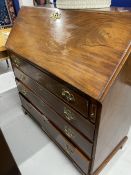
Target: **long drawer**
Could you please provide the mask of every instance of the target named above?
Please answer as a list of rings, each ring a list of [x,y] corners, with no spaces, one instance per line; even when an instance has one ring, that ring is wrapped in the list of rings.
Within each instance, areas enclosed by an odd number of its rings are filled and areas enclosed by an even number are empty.
[[[51,121],[53,122],[55,126],[60,129],[62,133],[72,141],[75,145],[79,147],[83,153],[84,153],[90,158],[91,158],[92,152],[92,143],[90,142],[86,139],[76,130],[68,123],[53,110],[45,103],[31,91],[22,84],[20,82],[18,85],[18,90],[37,108]]]
[[[75,109],[81,113],[86,117],[90,116],[91,119],[92,117],[92,121],[94,121],[96,116],[97,105],[90,103],[90,99],[89,98],[87,99],[82,96],[79,95],[75,92],[69,88],[65,85],[59,82],[54,78],[53,78],[46,73],[45,73],[22,59],[20,59],[16,56],[15,55],[11,55],[11,57],[12,63],[30,77],[38,82],[47,89],[54,94],[63,100]]]
[[[14,70],[16,78],[20,80],[21,81],[35,93],[44,101],[46,100],[47,103],[59,114],[65,119],[74,127],[80,131],[78,132],[80,132],[92,141],[93,141],[95,126],[90,122],[82,116],[77,112],[71,108],[65,103],[61,101],[55,96],[48,91],[48,90],[44,88],[35,81],[16,68]]]
[[[60,148],[70,159],[73,163],[76,166],[80,168],[80,170],[86,174],[88,174],[89,169],[90,165],[90,161],[72,144],[57,130],[55,126],[53,126],[51,122],[41,113],[32,105],[22,96],[20,95],[21,100],[24,108],[31,116],[32,117],[36,120],[41,127],[47,134]]]

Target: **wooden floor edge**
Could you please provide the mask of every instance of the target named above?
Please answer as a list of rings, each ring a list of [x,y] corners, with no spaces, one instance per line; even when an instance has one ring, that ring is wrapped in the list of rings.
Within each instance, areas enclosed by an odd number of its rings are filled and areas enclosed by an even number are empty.
[[[99,174],[109,162],[112,158],[117,152],[118,151],[120,150],[118,149],[122,149],[122,148],[128,139],[128,138],[126,135],[122,140],[115,148],[111,153],[103,162],[95,172],[89,175],[99,175]]]

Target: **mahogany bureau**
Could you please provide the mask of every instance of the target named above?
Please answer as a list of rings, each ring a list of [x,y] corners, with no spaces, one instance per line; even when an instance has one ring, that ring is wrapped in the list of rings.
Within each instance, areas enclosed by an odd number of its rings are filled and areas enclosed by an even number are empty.
[[[131,59],[130,55],[131,49],[131,11],[119,11],[119,9],[108,11],[76,11],[42,8],[22,7],[6,44],[6,47],[9,52],[23,109],[31,117],[35,120],[44,131],[65,154],[78,169],[82,174],[91,175],[98,174],[112,157],[123,145],[127,139],[127,134],[130,126],[131,86]]]

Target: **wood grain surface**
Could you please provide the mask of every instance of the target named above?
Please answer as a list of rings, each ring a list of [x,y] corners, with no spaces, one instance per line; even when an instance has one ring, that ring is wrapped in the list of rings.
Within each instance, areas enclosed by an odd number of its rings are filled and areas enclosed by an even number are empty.
[[[20,94],[20,96],[23,106],[25,109],[26,114],[27,114],[37,122],[45,133],[52,139],[55,143],[66,155],[77,168],[82,174],[88,174],[90,165],[90,162],[88,158],[83,155],[77,147],[76,147],[63,135],[59,131],[51,122],[51,121],[46,118],[44,114],[39,111],[28,101]]]
[[[11,30],[11,28],[6,28],[8,29],[0,29],[0,52],[2,52],[6,50],[5,45],[6,42],[9,34]]]
[[[95,126],[68,105],[62,101],[60,100],[43,87],[41,86],[36,82],[23,73],[18,69],[14,67],[14,69],[15,77],[17,78],[16,83],[17,81],[17,80],[22,81],[22,83],[36,94],[42,100],[46,103],[51,106],[51,108],[55,111],[63,118],[68,122],[76,129],[89,139],[90,139],[92,142],[94,138],[94,134]],[[67,113],[65,112],[68,111]],[[19,82],[18,83],[19,85]]]
[[[121,12],[115,11],[110,12],[90,11],[77,11],[63,10],[43,8],[23,7],[20,12],[6,45],[7,49],[16,53],[39,66],[45,70],[53,74],[88,95],[99,101],[103,101],[103,100],[126,60],[131,50],[131,11]],[[61,14],[61,18],[56,20],[52,19],[50,16],[56,11]]]
[[[12,61],[12,63],[14,67],[14,71],[15,71],[15,67],[19,68],[22,72],[32,79],[39,83],[39,85],[43,86],[45,88],[50,92],[62,100],[67,103],[71,106],[76,110],[84,115],[84,117],[92,119],[92,116],[91,118],[87,115],[89,115],[90,102],[89,104],[89,98],[85,98],[81,96],[77,93],[72,90],[65,85],[56,80],[52,77],[49,75],[48,75],[42,71],[38,69],[34,66],[30,64],[22,59],[14,55],[10,54],[10,57]],[[63,96],[62,95],[63,90],[65,90],[69,92],[73,97],[73,100],[69,100]],[[16,63],[17,62],[19,63]]]
[[[131,62],[131,57],[129,57],[120,72],[117,78],[103,102],[102,107],[100,121],[98,133],[97,138],[96,150],[94,158],[94,163],[93,167],[92,172],[96,171],[101,165],[114,149],[123,139],[127,134],[129,130],[129,128],[131,124],[131,114],[130,116],[131,108],[130,110],[131,102],[131,66],[130,68]]]

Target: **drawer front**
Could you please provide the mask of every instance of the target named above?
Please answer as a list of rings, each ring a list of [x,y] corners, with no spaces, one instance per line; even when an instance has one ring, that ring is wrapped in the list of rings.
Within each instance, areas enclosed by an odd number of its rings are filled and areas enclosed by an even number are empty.
[[[58,131],[54,125],[52,125],[50,121],[32,105],[22,96],[20,94],[20,96],[22,103],[23,106],[26,110],[31,116],[33,118],[38,122],[41,127],[47,134],[59,147],[64,153],[68,156],[75,166],[79,167],[81,171],[82,171],[86,174],[88,174],[89,171],[90,161],[73,145]]]
[[[21,93],[38,109],[57,127],[61,130],[62,133],[72,141],[75,145],[79,147],[84,154],[85,154],[90,158],[91,158],[92,150],[92,143],[90,142],[86,139],[69,124],[61,117],[54,111],[45,103],[39,98],[23,85],[19,83],[18,88]]]
[[[24,61],[13,55],[11,55],[12,64],[16,67],[23,71],[24,73],[41,84],[41,85],[47,89],[55,95],[60,98],[71,106],[76,110],[83,114],[86,117],[88,117],[89,113],[89,99],[85,99],[85,98],[79,95],[72,90],[68,88],[68,87],[52,78],[50,76],[38,69],[33,66],[25,61]]]
[[[61,101],[55,96],[48,91],[48,90],[44,88],[35,81],[27,76],[19,70],[17,69],[15,69],[15,72],[16,78],[20,80],[21,81],[35,93],[44,101],[46,100],[47,103],[60,115],[74,127],[77,129],[84,135],[89,139],[92,141],[93,141],[95,126],[82,116],[71,108],[65,103]]]

